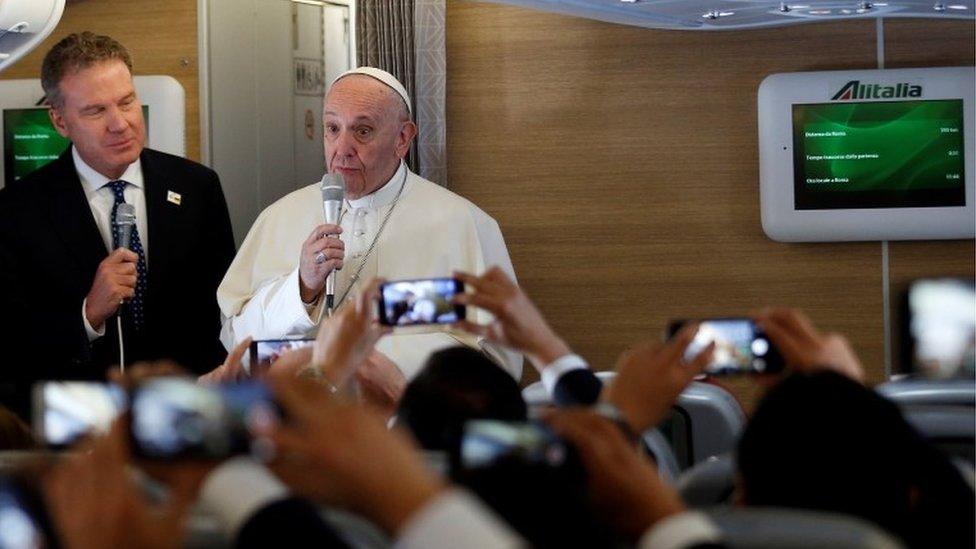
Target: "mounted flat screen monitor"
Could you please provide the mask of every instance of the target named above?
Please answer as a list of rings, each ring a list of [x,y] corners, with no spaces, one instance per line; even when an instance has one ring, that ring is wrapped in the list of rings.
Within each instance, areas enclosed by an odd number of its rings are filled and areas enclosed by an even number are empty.
[[[18,109],[4,109],[2,113],[4,158],[3,163],[5,184],[21,179],[35,170],[56,159],[69,147],[70,141],[59,134],[52,124],[46,107]],[[151,124],[148,105],[142,105],[143,115],[146,123],[147,133],[151,134]],[[152,147],[151,141],[147,140],[146,147]]]
[[[974,128],[974,68],[921,69],[815,72],[770,75],[759,88],[760,182],[763,228],[769,237],[781,241],[826,241],[972,238],[976,233],[976,210],[974,204],[973,132]]]
[[[36,106],[43,94],[38,79],[0,81],[0,122],[2,126],[2,153],[0,157],[0,170],[3,174],[3,184],[7,185],[22,178],[56,158],[67,149],[69,142],[56,131],[50,121],[46,107]],[[179,156],[185,156],[185,124],[184,119],[185,103],[183,87],[174,79],[167,76],[135,76],[134,81],[141,102],[147,130],[147,146]]]

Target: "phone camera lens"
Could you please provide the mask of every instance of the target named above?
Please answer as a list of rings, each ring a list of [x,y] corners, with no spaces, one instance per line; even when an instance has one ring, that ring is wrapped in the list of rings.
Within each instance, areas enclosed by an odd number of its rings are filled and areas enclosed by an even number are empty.
[[[751,350],[755,356],[764,356],[769,350],[769,345],[768,341],[764,338],[756,338],[751,345]]]

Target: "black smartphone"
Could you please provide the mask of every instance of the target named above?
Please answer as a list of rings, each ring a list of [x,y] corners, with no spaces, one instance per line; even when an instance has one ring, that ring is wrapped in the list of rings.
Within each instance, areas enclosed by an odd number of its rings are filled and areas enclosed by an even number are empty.
[[[256,340],[251,342],[249,350],[250,352],[250,365],[270,365],[286,352],[314,344],[314,339],[276,339],[274,340]]]
[[[457,464],[463,469],[471,470],[488,468],[502,462],[516,462],[529,465],[542,465],[555,468],[565,465],[570,457],[570,448],[545,425],[531,422],[508,422],[492,420],[472,420],[465,423]]]
[[[378,307],[378,317],[381,324],[392,326],[411,326],[454,323],[466,317],[466,307],[452,303],[454,296],[464,291],[463,281],[452,278],[433,278],[429,279],[405,280],[387,282],[381,285]]]
[[[903,308],[903,364],[909,365],[909,373],[928,378],[941,379],[973,379],[976,375],[976,283],[971,279],[949,278],[913,280],[906,293]]]
[[[750,318],[715,318],[698,321],[699,326],[694,338],[685,351],[684,360],[691,361],[711,342],[716,342],[712,360],[705,368],[704,372],[709,375],[768,374],[781,372],[784,367],[784,362],[779,352],[761,329]],[[674,321],[669,328],[669,337],[673,336],[688,321]]]
[[[48,518],[39,494],[20,479],[12,476],[0,476],[0,548],[32,548],[56,546]]]
[[[250,452],[252,427],[259,422],[272,422],[280,420],[280,411],[273,401],[270,391],[262,382],[210,385],[197,384],[192,378],[153,378],[139,385],[132,394],[130,409],[130,437],[135,455],[147,459],[189,458],[194,459],[222,459],[232,455]]]
[[[126,409],[128,402],[126,393],[122,387],[111,383],[87,381],[42,381],[34,384],[32,396],[32,424],[35,437],[50,448],[64,448],[70,446],[80,438],[89,434],[104,434],[108,432],[113,421]]]

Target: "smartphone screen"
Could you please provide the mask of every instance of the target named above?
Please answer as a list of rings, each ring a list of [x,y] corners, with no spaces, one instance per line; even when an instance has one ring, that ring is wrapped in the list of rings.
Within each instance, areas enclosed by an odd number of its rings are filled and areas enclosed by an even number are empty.
[[[783,369],[782,358],[766,336],[750,318],[721,318],[701,320],[694,338],[685,351],[684,360],[691,361],[710,343],[714,341],[715,345],[712,361],[705,367],[705,373],[712,375],[727,375],[751,373],[776,373]],[[671,324],[670,335],[674,335],[685,322],[676,322]]]
[[[130,431],[134,452],[141,457],[151,459],[184,458],[218,459],[250,451],[250,428],[258,421],[274,421],[279,415],[268,388],[259,382],[219,385],[201,385],[188,378],[154,378],[140,385],[132,395]]]
[[[927,377],[943,379],[976,377],[976,284],[971,280],[945,278],[914,281],[908,291],[908,328],[910,355],[913,372]]]
[[[567,446],[549,429],[541,424],[531,423],[516,423],[488,420],[473,420],[466,422],[460,450],[460,465],[466,469],[475,469],[488,467],[503,459],[513,459],[532,464],[544,464],[556,467],[564,464],[567,459]]]
[[[125,391],[118,385],[101,382],[73,381],[47,381],[35,384],[33,391],[33,426],[36,437],[50,447],[61,448],[69,446],[82,437],[89,434],[104,434],[108,432],[112,423],[127,407],[127,397]]]
[[[277,339],[275,340],[260,340],[252,341],[250,345],[250,365],[269,365],[276,361],[279,357],[289,351],[312,345],[315,339]]]
[[[379,304],[379,319],[382,324],[392,326],[411,326],[437,324],[451,324],[465,318],[466,311],[463,305],[452,304],[453,297],[464,290],[462,281],[451,278],[434,278],[432,279],[393,281],[382,284]]]
[[[38,548],[50,546],[45,526],[47,521],[39,515],[43,514],[41,502],[35,500],[20,483],[9,477],[0,477],[0,548]]]

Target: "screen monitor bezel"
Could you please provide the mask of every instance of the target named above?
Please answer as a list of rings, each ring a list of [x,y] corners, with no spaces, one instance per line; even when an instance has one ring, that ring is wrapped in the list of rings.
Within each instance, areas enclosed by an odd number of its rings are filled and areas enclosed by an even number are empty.
[[[976,209],[974,205],[974,134],[975,69],[971,67],[784,73],[771,75],[762,81],[758,94],[761,211],[763,229],[770,238],[784,242],[937,239],[973,238],[976,234]],[[921,86],[917,96],[899,97],[857,98],[855,102],[885,102],[895,100],[931,100],[954,99],[963,101],[964,206],[946,206],[797,209],[795,197],[795,181],[793,109],[796,104],[830,104],[847,83],[855,81],[890,86],[905,84]]]

